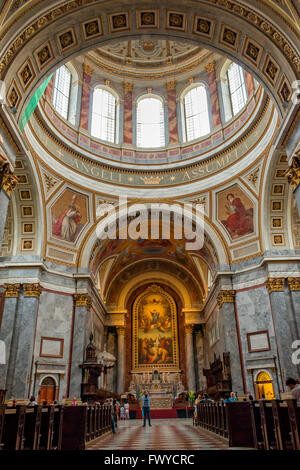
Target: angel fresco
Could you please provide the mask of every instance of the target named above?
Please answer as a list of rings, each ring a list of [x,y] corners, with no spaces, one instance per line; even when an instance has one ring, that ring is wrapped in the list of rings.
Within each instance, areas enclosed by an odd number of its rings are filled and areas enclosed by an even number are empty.
[[[254,229],[253,224],[253,208],[246,209],[245,206],[240,198],[235,196],[232,192],[227,195],[227,204],[225,205],[225,209],[228,216],[226,220],[222,220],[223,225],[224,225],[233,239],[238,238],[244,235],[252,233]]]

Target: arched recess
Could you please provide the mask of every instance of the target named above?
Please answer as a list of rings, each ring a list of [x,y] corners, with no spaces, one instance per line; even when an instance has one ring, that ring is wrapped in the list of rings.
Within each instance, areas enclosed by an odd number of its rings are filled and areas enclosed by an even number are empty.
[[[136,1],[130,0],[125,5],[115,1],[112,9],[111,2],[104,4],[99,0],[92,0],[85,4],[81,1],[67,1],[59,4],[55,1],[44,3],[43,7],[36,4],[27,10],[17,12],[13,21],[4,26],[0,42],[0,48],[3,52],[0,61],[0,78],[5,80],[8,88],[8,102],[18,109],[17,119],[19,119],[34,91],[56,68],[77,55],[107,43],[114,38],[117,42],[122,38],[137,38],[147,34],[174,39],[182,39],[196,43],[203,47],[222,53],[241,65],[263,84],[273,98],[282,117],[293,106],[283,107],[282,102],[290,100],[292,92],[291,85],[299,76],[300,64],[297,47],[298,39],[296,30],[290,25],[288,37],[286,33],[288,22],[277,16],[271,15],[266,5],[255,11],[244,1],[244,6],[235,1],[227,2],[220,0],[214,3],[208,0],[194,1],[188,6],[183,5],[174,0],[163,0],[153,11],[153,22],[144,24],[142,4],[135,10]],[[176,18],[181,21],[183,27],[179,28]],[[91,18],[91,5],[93,5],[93,18]]]

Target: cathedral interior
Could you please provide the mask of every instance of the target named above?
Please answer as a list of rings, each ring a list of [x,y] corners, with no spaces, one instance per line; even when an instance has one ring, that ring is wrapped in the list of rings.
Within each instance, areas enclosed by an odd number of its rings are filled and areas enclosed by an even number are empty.
[[[147,387],[157,408],[171,408],[181,393],[205,393],[217,401],[233,390],[238,396],[270,399],[288,397],[287,377],[299,378],[300,363],[291,359],[300,335],[300,7],[297,1],[192,0],[151,2],[88,0],[0,0],[0,337],[4,360],[0,361],[0,389],[6,390],[6,400],[27,400],[34,395],[39,403],[73,399],[93,401],[108,397],[140,396]],[[157,204],[178,208],[201,206],[203,226],[202,244],[187,244],[187,236],[178,237],[177,226],[183,217],[170,216],[169,236],[156,236],[147,218]],[[161,233],[166,219],[159,211],[152,219]],[[125,235],[120,218],[129,225]],[[191,215],[190,229],[196,225]],[[109,218],[109,231],[104,229]]]

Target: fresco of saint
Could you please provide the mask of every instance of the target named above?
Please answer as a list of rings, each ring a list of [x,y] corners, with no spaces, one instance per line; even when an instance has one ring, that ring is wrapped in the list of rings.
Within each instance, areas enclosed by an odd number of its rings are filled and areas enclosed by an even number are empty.
[[[78,233],[81,230],[82,226],[80,222],[82,217],[80,211],[76,206],[77,195],[75,193],[72,197],[70,205],[66,209],[58,218],[53,218],[53,226],[52,231],[53,235],[57,236],[67,241],[72,242],[75,240]]]
[[[252,233],[254,229],[253,224],[253,209],[251,208],[247,210],[239,197],[235,197],[234,193],[229,193],[227,197],[228,204],[226,206],[226,211],[228,215],[227,219],[222,221],[223,224],[227,229],[229,233],[233,239],[248,234]]]

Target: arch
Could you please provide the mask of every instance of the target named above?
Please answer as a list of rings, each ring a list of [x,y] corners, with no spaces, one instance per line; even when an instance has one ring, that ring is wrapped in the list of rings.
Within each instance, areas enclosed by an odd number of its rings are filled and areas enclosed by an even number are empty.
[[[261,370],[256,373],[255,380],[257,398],[259,399],[263,398],[268,399],[273,399],[275,398],[273,382],[273,379],[269,372],[265,370]]]
[[[93,10],[99,21],[95,21],[98,25],[98,32],[89,37],[86,36],[86,25],[92,22],[90,18],[90,2],[83,6],[81,2],[70,2],[59,7],[53,2],[47,2],[47,8],[41,8],[35,5],[26,14],[21,10],[16,12],[13,23],[4,24],[1,45],[2,54],[0,62],[1,79],[5,78],[9,92],[13,89],[19,96],[17,107],[19,119],[33,93],[49,74],[72,57],[108,42],[112,36],[117,40],[123,37],[138,37],[146,32],[162,37],[168,33],[169,38],[189,40],[203,47],[220,52],[236,61],[253,74],[266,88],[273,97],[281,116],[287,114],[292,104],[286,109],[282,107],[283,89],[290,90],[288,99],[291,95],[290,84],[299,77],[300,65],[296,45],[298,41],[296,31],[289,21],[277,15],[270,15],[270,9],[265,3],[261,9],[257,7],[255,13],[246,5],[242,6],[233,2],[218,2],[214,4],[204,1],[194,4],[193,9],[182,5],[178,7],[177,2],[164,0],[160,3],[161,17],[165,20],[160,22],[159,27],[148,26],[137,29],[133,22],[135,18],[139,18],[139,11],[133,12],[134,1],[129,1],[124,8],[124,12],[120,13],[119,7],[103,12],[102,3],[95,0]],[[180,31],[171,24],[166,11],[173,6],[185,19],[189,19],[193,28]],[[127,27],[116,27],[113,18],[122,14]],[[18,91],[20,83],[20,74],[26,67],[26,82],[21,83],[22,92]],[[109,23],[109,33],[101,27],[105,23]],[[288,26],[290,39],[285,34]],[[19,85],[14,87],[16,76]],[[268,19],[273,16],[272,22]]]

